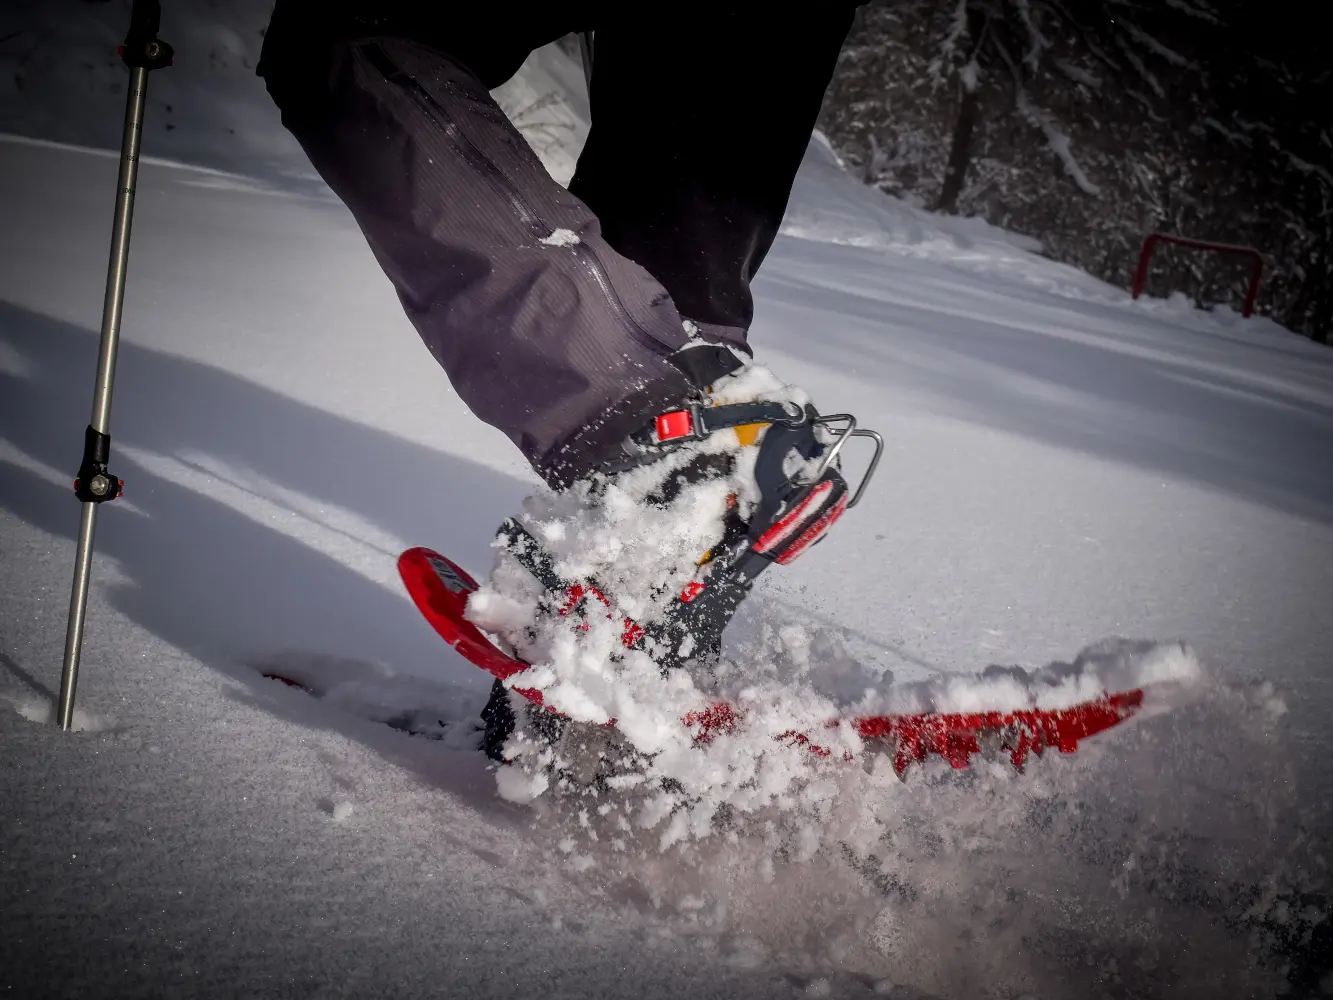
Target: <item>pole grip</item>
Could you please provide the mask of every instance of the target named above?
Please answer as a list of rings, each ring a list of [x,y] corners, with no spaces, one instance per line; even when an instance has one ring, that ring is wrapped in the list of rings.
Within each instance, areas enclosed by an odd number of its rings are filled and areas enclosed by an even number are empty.
[[[120,48],[120,55],[123,62],[131,68],[139,67],[150,70],[172,65],[174,53],[170,45],[157,38],[161,13],[159,0],[134,0],[131,11],[130,24],[126,37]]]

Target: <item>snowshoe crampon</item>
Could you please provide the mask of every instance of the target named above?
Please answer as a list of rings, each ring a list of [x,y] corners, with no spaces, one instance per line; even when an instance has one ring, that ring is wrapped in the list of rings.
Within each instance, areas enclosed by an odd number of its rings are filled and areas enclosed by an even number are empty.
[[[936,754],[955,768],[967,767],[975,754],[1004,756],[1020,770],[1030,756],[1052,748],[1061,753],[1075,753],[1081,741],[1110,729],[1135,714],[1143,704],[1143,690],[1113,692],[1060,709],[1029,709],[979,712],[893,714],[830,719],[827,726],[853,725],[869,751],[888,754],[900,776],[914,763]],[[465,615],[468,598],[479,586],[458,564],[427,548],[417,547],[401,554],[398,568],[411,597],[436,632],[468,660],[499,679],[534,705],[559,715],[559,707],[545,702],[539,690],[522,686],[521,675],[529,665],[505,652]],[[701,745],[743,723],[743,712],[720,701],[684,715],[681,722]],[[776,740],[822,757],[832,754],[817,731],[781,733]],[[626,637],[632,641],[635,633],[627,626]]]

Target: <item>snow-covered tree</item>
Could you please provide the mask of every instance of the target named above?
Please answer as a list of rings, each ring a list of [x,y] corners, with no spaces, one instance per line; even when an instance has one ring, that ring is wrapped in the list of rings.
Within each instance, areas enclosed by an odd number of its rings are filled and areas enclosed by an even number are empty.
[[[1260,308],[1317,337],[1328,328],[1330,290],[1330,134],[1329,63],[1318,50],[1317,16],[1296,0],[1278,0],[1261,10],[1240,0],[899,0],[868,5],[858,16],[820,122],[844,157],[882,189],[935,209],[975,214],[1041,238],[1047,253],[1127,286],[1143,236],[1155,229],[1255,246],[1269,258]],[[1202,300],[1238,302],[1245,269],[1213,256],[1167,253],[1154,266],[1155,289],[1186,289]]]

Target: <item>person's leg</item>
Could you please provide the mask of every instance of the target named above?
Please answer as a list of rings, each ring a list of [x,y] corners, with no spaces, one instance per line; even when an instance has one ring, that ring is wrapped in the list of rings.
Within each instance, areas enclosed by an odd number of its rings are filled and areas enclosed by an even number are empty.
[[[432,35],[432,46],[394,37],[351,39],[320,47],[294,32],[270,34],[261,70],[288,126],[323,177],[351,210],[417,329],[462,398],[477,416],[508,434],[547,481],[559,486],[589,471],[625,437],[663,409],[674,409],[694,386],[668,357],[688,341],[668,292],[642,267],[616,253],[602,237],[594,212],[553,180],[486,90],[501,80],[482,78],[437,46],[447,40],[448,26]],[[511,33],[508,50],[464,30],[460,25],[455,46],[493,78],[515,70],[525,54]]]
[[[775,236],[856,5],[832,0],[825,3],[677,4],[664,16],[645,17],[632,4],[612,8],[596,22],[591,98],[593,126],[570,187],[597,215],[610,246],[648,270],[665,286],[681,315],[702,325],[705,333],[742,346],[754,311],[749,285]]]

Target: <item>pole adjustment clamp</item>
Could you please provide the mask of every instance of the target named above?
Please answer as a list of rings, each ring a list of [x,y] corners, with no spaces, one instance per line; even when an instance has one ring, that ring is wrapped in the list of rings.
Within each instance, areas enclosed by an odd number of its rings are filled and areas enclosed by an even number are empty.
[[[107,469],[110,453],[110,436],[88,426],[85,432],[85,443],[83,457],[74,486],[75,495],[81,501],[87,503],[100,503],[116,499],[123,494],[123,481],[113,476]]]

